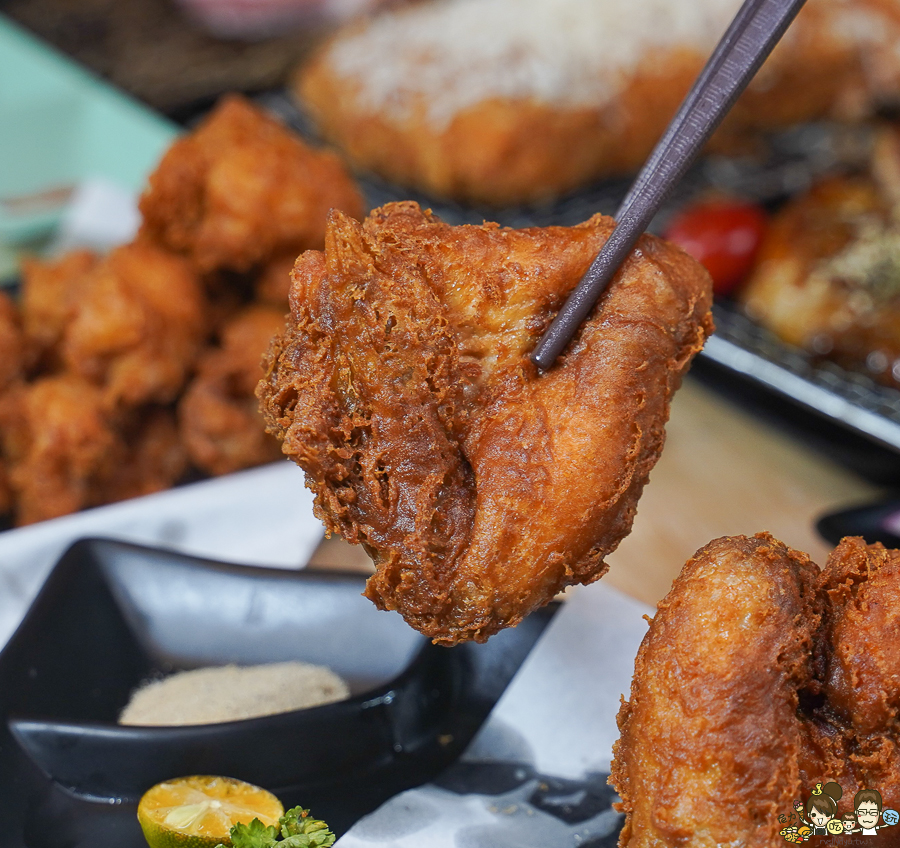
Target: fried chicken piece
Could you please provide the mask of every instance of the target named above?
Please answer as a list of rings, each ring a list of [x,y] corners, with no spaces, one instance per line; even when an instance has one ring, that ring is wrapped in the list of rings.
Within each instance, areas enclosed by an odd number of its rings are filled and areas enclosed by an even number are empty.
[[[240,96],[224,98],[213,112],[195,131],[174,142],[153,174],[139,205],[143,218],[142,234],[174,251],[185,254],[203,273],[220,268],[244,271],[278,253],[294,252],[323,245],[326,214],[333,207],[359,218],[363,211],[363,199],[339,158],[333,152],[311,149],[290,131]]]
[[[900,731],[896,722],[900,701],[895,682],[900,670],[900,553],[848,537],[835,549],[821,574],[805,555],[792,551],[767,534],[718,539],[699,551],[685,567],[652,622],[637,656],[630,701],[622,704],[611,779],[622,798],[627,819],[618,844],[624,848],[647,846],[694,848],[723,845],[766,846],[781,844],[779,815],[792,813],[794,800],[806,796],[816,783],[837,782],[850,799],[859,788],[878,788],[886,809],[900,805]]]
[[[719,539],[704,547],[688,562],[663,602],[637,655],[630,702],[624,704],[618,717],[621,736],[614,749],[615,759],[612,778],[628,815],[619,845],[774,846],[780,826],[777,814],[791,809],[800,782],[796,755],[801,746],[801,726],[797,718],[798,690],[809,685],[812,636],[820,618],[816,597],[817,570],[809,559],[766,535]]]
[[[886,549],[880,544],[868,546],[860,538],[845,538],[833,552],[821,576],[821,584],[828,597],[825,640],[827,646],[824,682],[824,693],[829,712],[839,717],[831,721],[832,736],[840,734],[849,771],[854,775],[859,786],[878,787],[886,807],[897,808],[900,802],[900,740],[897,719],[900,708],[900,690],[897,685],[900,674],[900,551]]]
[[[860,370],[888,385],[900,386],[900,239],[900,230],[892,219],[888,201],[872,178],[838,178],[827,180],[785,206],[772,220],[758,253],[756,268],[739,296],[749,314],[785,341],[805,349],[814,355],[825,356],[849,368]]]
[[[262,372],[262,359],[273,337],[284,330],[285,320],[282,310],[262,305],[247,307],[223,329],[221,347],[209,349],[199,362],[197,375],[189,386],[179,405],[180,432],[193,463],[202,470],[214,475],[223,474],[276,460],[280,455],[279,443],[267,433],[254,392]]]
[[[172,402],[187,379],[207,333],[206,304],[201,282],[185,260],[140,240],[116,249],[93,269],[83,287],[74,315],[66,329],[62,348],[65,365],[74,372],[102,386],[108,408]]]
[[[15,305],[9,296],[0,290],[0,391],[17,379],[23,376],[26,364],[26,342],[21,328],[20,317]]]
[[[274,258],[263,267],[256,281],[254,289],[255,300],[281,308],[287,311],[291,286],[291,274],[296,258],[296,253],[293,253]]]
[[[14,386],[0,400],[0,431],[9,465],[9,481],[16,500],[16,523],[22,525],[71,513],[92,504],[95,481],[107,471],[117,452],[118,439],[106,412],[102,389],[75,375],[64,374],[40,379],[33,383]]]
[[[117,429],[121,442],[117,452],[116,461],[108,466],[97,481],[94,501],[100,504],[113,502],[141,496],[168,489],[183,477],[189,466],[188,452],[180,437],[174,410],[163,407],[137,409],[128,416],[131,420],[122,423]]]
[[[479,640],[517,622],[567,585],[594,581],[606,571],[605,558],[629,532],[640,493],[661,451],[671,395],[711,328],[709,279],[701,267],[680,250],[648,235],[643,238],[558,366],[540,377],[526,356],[610,233],[614,222],[599,215],[573,228],[510,230],[493,225],[452,227],[411,203],[397,203],[374,211],[362,225],[337,212],[330,217],[325,253],[305,252],[294,269],[289,330],[269,350],[267,373],[258,390],[270,430],[283,440],[283,450],[300,464],[316,497],[316,511],[329,529],[365,546],[378,567],[365,592],[381,608],[399,610],[410,624],[439,643]]]
[[[100,258],[92,251],[80,249],[71,251],[56,259],[44,260],[32,257],[26,258],[22,264],[22,276],[21,307],[24,332],[29,342],[44,365],[51,368],[59,364],[60,354],[58,348],[67,327],[76,313],[86,281]]]
[[[13,493],[9,477],[6,461],[0,450],[0,516],[4,516],[10,513],[13,507]],[[1,406],[3,401],[0,401]]]

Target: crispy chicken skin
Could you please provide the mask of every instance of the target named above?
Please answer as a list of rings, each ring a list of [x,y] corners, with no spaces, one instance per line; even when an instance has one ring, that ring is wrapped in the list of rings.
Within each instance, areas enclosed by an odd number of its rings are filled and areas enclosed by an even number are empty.
[[[189,257],[203,273],[221,268],[244,272],[277,254],[322,246],[326,216],[332,206],[358,218],[363,212],[363,199],[339,158],[329,151],[312,150],[283,126],[238,95],[224,98],[197,130],[174,142],[153,174],[139,205],[143,218],[142,234],[159,244]]]
[[[184,259],[145,242],[139,241],[116,249],[93,269],[83,286],[74,316],[66,329],[62,347],[64,363],[67,369],[102,386],[106,404],[111,408],[154,402],[165,403],[173,400],[185,382],[207,334],[206,301],[200,280]]]
[[[779,815],[792,813],[794,801],[807,796],[816,782],[837,781],[851,800],[857,788],[878,788],[886,809],[900,804],[900,761],[896,718],[900,702],[895,681],[900,673],[900,554],[852,537],[841,541],[821,573],[806,556],[791,550],[767,534],[714,540],[689,561],[660,606],[638,653],[630,698],[620,709],[611,781],[621,796],[627,817],[619,846],[672,846],[702,848],[722,845],[769,846],[781,844]]]
[[[257,305],[244,309],[223,329],[221,347],[209,349],[199,361],[197,375],[188,387],[179,405],[179,425],[183,440],[194,464],[202,470],[212,474],[223,474],[278,459],[280,455],[278,442],[266,432],[254,393],[261,374],[261,360],[272,338],[283,331],[285,323],[283,311],[272,307]]]
[[[513,230],[492,225],[452,227],[409,202],[376,209],[362,225],[335,211],[330,217],[325,252],[307,251],[295,265],[288,330],[272,344],[258,392],[270,430],[283,440],[283,450],[305,470],[320,519],[351,542],[363,543],[377,565],[365,593],[381,608],[399,610],[411,625],[440,643],[485,639],[551,599],[563,586],[597,580],[606,570],[604,559],[630,530],[638,498],[663,445],[670,398],[711,328],[709,278],[684,252],[650,236],[643,238],[558,366],[539,377],[526,355],[612,230],[612,220],[598,216],[577,227]]]

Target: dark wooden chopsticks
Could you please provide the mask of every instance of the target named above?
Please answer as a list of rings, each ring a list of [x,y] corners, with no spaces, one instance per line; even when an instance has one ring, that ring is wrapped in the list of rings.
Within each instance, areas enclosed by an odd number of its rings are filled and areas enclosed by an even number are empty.
[[[531,360],[542,370],[548,370],[574,335],[673,187],[677,184],[801,8],[806,0],[745,0],[742,6],[629,191],[616,214],[617,226],[532,353]]]

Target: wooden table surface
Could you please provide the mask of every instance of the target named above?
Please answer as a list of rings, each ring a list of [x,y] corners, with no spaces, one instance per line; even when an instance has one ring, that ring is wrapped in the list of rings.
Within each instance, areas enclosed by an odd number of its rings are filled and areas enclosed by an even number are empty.
[[[791,437],[739,409],[689,378],[673,401],[666,446],[641,499],[633,531],[609,558],[610,570],[603,580],[640,600],[653,605],[664,596],[685,562],[697,549],[718,536],[768,531],[789,545],[807,553],[821,566],[830,548],[816,533],[813,522],[824,512],[877,497],[881,490]],[[322,543],[309,564],[370,572],[372,565],[361,548],[333,538]]]

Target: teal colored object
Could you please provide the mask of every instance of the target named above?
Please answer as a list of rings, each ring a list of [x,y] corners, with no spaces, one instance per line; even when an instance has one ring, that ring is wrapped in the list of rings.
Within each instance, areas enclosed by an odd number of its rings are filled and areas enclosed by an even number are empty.
[[[49,232],[60,220],[66,192],[87,177],[103,177],[137,194],[178,131],[177,126],[104,82],[0,14],[0,239],[10,243],[34,240]],[[10,198],[32,197],[31,201],[8,203]]]

